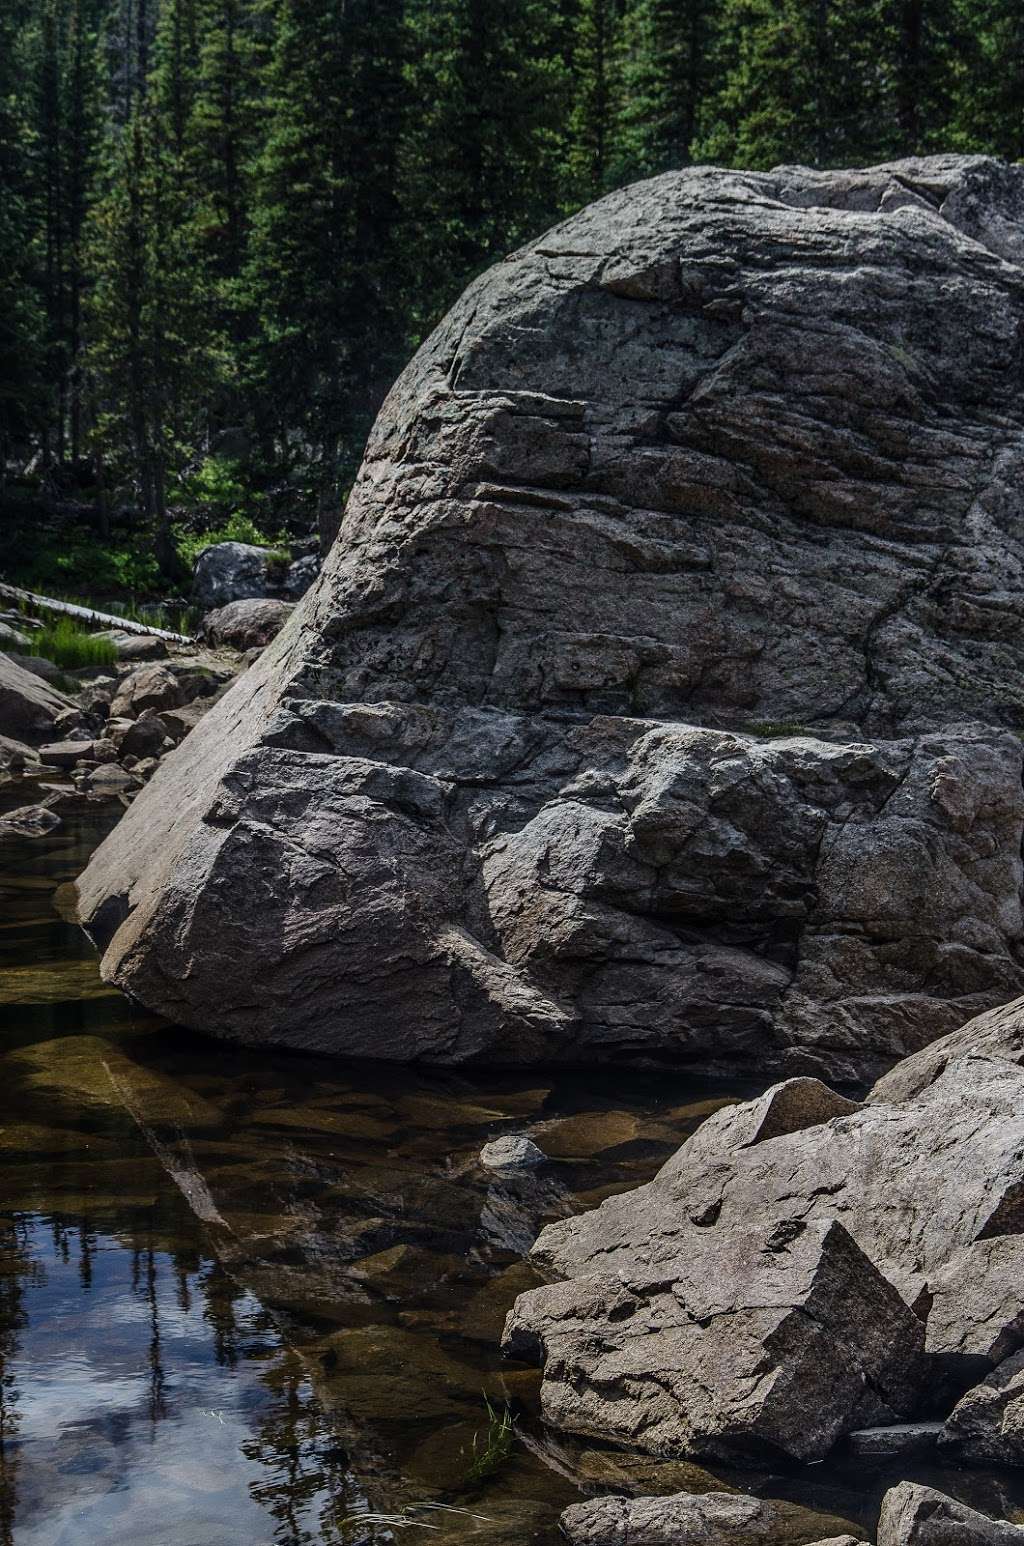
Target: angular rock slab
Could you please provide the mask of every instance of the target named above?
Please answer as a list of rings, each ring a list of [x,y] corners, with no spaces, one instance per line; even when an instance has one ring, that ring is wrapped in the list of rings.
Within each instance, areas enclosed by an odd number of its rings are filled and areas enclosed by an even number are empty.
[[[921,1323],[838,1223],[798,1223],[681,1234],[660,1253],[613,1274],[596,1272],[521,1294],[506,1324],[502,1346],[510,1356],[543,1358],[542,1408],[546,1420],[569,1431],[606,1437],[655,1453],[737,1461],[785,1457],[802,1461],[824,1456],[844,1432],[911,1413],[921,1396],[924,1334]]]
[[[1005,731],[1024,725],[1024,531],[1019,508],[1024,422],[1016,378],[1024,295],[1024,172],[982,158],[934,157],[855,172],[738,173],[691,167],[609,195],[478,279],[414,359],[384,405],[326,569],[271,647],[149,784],[82,878],[82,917],[105,950],[103,973],[154,1009],[220,1035],[351,1054],[446,1061],[600,1057],[864,1077],[1021,989],[1021,745]]]
[[[871,1261],[927,1320],[929,1351],[981,1360],[1004,1355],[1024,1340],[1018,1288],[1024,1225],[1020,1155],[1024,1152],[1024,1070],[998,1058],[964,1056],[949,1062],[935,1082],[907,1102],[865,1104],[827,1118],[824,1098],[816,1092],[800,1099],[805,1080],[775,1087],[757,1100],[713,1114],[645,1187],[610,1198],[596,1210],[547,1226],[533,1253],[547,1269],[564,1276],[630,1270],[678,1249],[677,1240],[695,1226],[709,1243],[754,1219],[779,1222],[839,1220]],[[790,1129],[758,1142],[772,1106],[788,1114]]]
[[[903,1482],[888,1492],[883,1501],[877,1534],[877,1546],[1024,1546],[1024,1529],[1006,1522],[995,1520],[935,1490],[922,1485]]]

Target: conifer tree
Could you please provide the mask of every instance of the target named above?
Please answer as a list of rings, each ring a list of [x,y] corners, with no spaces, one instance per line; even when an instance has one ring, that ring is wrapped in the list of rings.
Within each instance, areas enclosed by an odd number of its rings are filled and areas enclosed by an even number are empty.
[[[608,189],[624,163],[616,132],[622,111],[621,8],[618,0],[581,0],[572,26],[569,68],[572,90],[567,129],[571,204],[584,203]]]
[[[711,0],[631,0],[627,6],[623,28],[622,100],[619,112],[620,176],[645,176],[690,162],[713,66],[714,8]]]

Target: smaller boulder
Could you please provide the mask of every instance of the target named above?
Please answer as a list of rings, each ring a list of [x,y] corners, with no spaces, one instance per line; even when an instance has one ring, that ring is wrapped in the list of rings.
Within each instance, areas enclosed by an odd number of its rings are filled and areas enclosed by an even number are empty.
[[[196,604],[206,611],[240,600],[267,596],[282,588],[287,569],[287,559],[274,549],[244,543],[228,541],[209,546],[199,555],[194,568],[193,591]]]
[[[9,655],[0,653],[0,733],[30,744],[36,744],[51,739],[56,716],[74,705],[71,700],[37,675],[25,669]]]
[[[20,650],[29,646],[29,638],[25,633],[6,622],[0,620],[0,648]]]
[[[498,1170],[515,1170],[532,1168],[544,1164],[547,1158],[541,1149],[529,1138],[521,1135],[507,1135],[487,1143],[480,1152],[480,1161],[485,1167]]]
[[[63,687],[67,681],[66,675],[56,663],[44,657],[38,657],[33,655],[19,653],[17,657],[18,664],[24,669],[48,683],[59,688]]]
[[[199,697],[212,696],[230,675],[187,664],[166,662],[143,665],[128,673],[121,682],[110,706],[111,716],[136,719],[147,707],[160,711],[179,707]]]
[[[294,609],[294,604],[269,598],[253,598],[232,602],[208,614],[203,620],[201,626],[202,636],[212,645],[226,645],[241,651],[265,647],[278,633]]]
[[[129,662],[138,662],[168,659],[169,652],[166,642],[161,638],[151,635],[124,635],[118,646],[119,659]]]
[[[179,744],[212,706],[212,700],[208,698],[201,698],[185,704],[179,708],[161,712],[159,718],[168,738],[175,744]]]
[[[903,1481],[887,1492],[883,1500],[877,1533],[877,1546],[1024,1546],[1024,1529],[991,1518],[929,1487]]]
[[[796,1504],[732,1493],[711,1492],[698,1495],[686,1493],[664,1496],[629,1498],[617,1496],[598,1497],[572,1506],[561,1515],[560,1526],[571,1546],[811,1546],[814,1542],[821,1546],[858,1546],[857,1537],[848,1533],[825,1536],[820,1532],[842,1526],[846,1521],[815,1513]]]
[[[943,1455],[961,1463],[1019,1466],[1024,1464],[1024,1350],[1008,1358],[982,1382],[964,1395],[947,1420],[940,1442]]]
[[[128,721],[126,729],[111,729],[110,734],[116,753],[122,758],[130,756],[140,759],[160,756],[168,739],[166,731],[159,717],[151,711],[145,711],[136,721]]]

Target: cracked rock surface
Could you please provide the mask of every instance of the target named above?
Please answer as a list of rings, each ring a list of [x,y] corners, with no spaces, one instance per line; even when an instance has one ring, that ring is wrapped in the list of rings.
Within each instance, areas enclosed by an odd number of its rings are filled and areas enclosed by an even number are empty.
[[[170,1018],[235,1039],[394,1059],[518,1062],[587,1057],[863,1078],[1024,988],[1021,903],[1024,537],[1020,506],[1024,429],[1019,390],[1024,289],[1024,172],[980,157],[936,157],[854,172],[684,170],[607,196],[476,280],[409,366],[384,405],[324,573],[268,650],[162,766],[80,881],[81,916],[104,951],[104,975]]]

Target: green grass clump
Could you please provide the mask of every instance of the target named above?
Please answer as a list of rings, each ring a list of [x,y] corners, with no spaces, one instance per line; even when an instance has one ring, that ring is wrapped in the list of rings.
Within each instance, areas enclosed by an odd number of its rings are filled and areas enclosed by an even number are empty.
[[[32,632],[22,652],[50,660],[64,670],[71,671],[79,669],[112,667],[117,662],[117,650],[112,642],[81,627],[72,618],[59,618]]]
[[[507,1403],[503,1412],[499,1414],[485,1395],[485,1402],[488,1418],[486,1435],[475,1434],[473,1441],[473,1458],[466,1475],[466,1483],[477,1484],[488,1479],[506,1463],[512,1454],[515,1437],[515,1419]]]

